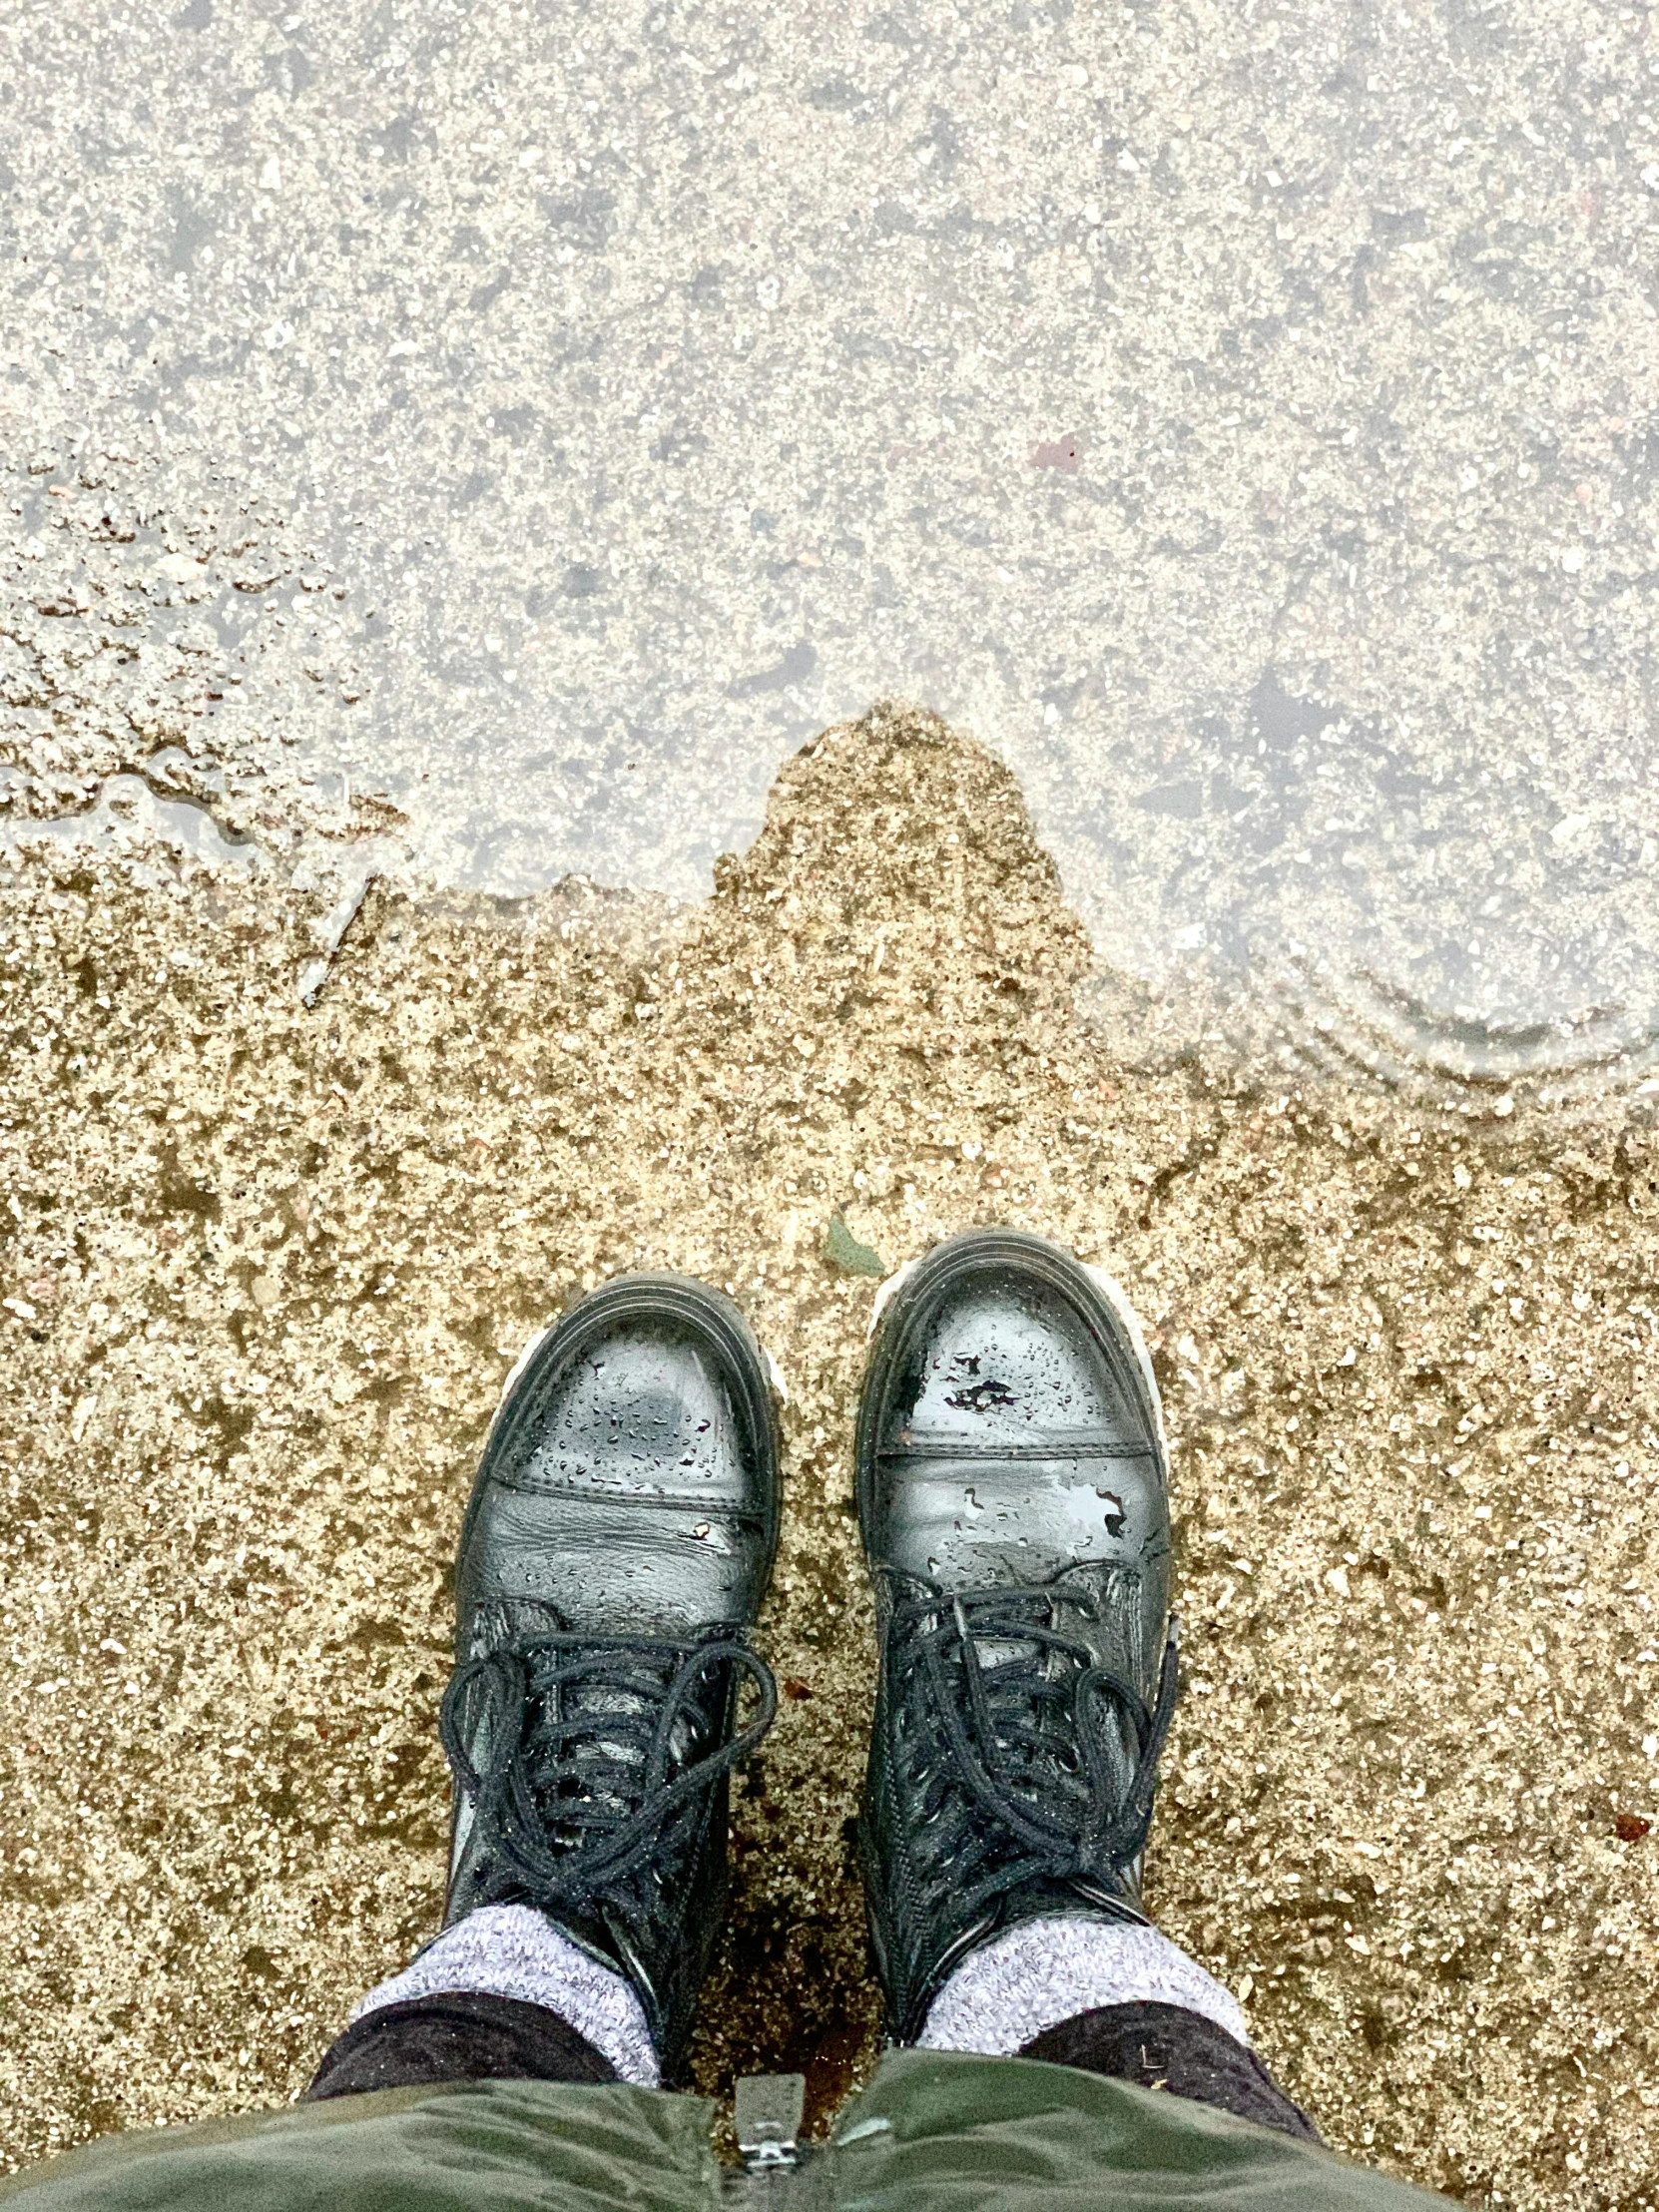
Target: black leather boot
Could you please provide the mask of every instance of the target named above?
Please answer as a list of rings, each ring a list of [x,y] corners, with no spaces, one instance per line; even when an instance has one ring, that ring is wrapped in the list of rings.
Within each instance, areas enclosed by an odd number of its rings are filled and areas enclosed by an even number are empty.
[[[480,1905],[527,1904],[638,1990],[666,2079],[677,2071],[725,1904],[729,1773],[769,1727],[777,1703],[771,1673],[747,1642],[771,1573],[781,1509],[776,1421],[764,1355],[732,1302],[690,1280],[644,1275],[615,1280],[587,1298],[528,1352],[509,1382],[487,1441],[461,1535],[457,1568],[457,1667],[442,1704],[441,1730],[456,1782],[446,1926]],[[738,1726],[740,1692],[747,1682],[760,1693],[752,1719]]]
[[[1166,1455],[1156,1383],[1122,1294],[1056,1247],[1026,1233],[992,1229],[943,1242],[894,1281],[882,1310],[863,1390],[857,1434],[857,1506],[877,1596],[880,1670],[860,1834],[872,1945],[895,2038],[914,2040],[950,1968],[979,1942],[1022,1920],[1071,1914],[1143,1922],[1138,1881],[1158,1767],[1176,1696]]]

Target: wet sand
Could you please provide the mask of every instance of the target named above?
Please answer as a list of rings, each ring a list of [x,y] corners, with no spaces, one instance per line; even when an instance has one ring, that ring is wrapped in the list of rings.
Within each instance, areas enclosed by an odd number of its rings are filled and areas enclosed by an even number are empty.
[[[1262,2049],[1337,2146],[1475,2204],[1631,2212],[1659,2201],[1659,1801],[1655,1344],[1659,1326],[1659,1148],[1646,1098],[1577,1121],[1422,1110],[1333,1086],[1260,1086],[1195,1060],[1139,1071],[1075,1010],[1089,952],[1006,771],[929,720],[893,713],[827,735],[780,776],[763,834],[704,904],[676,910],[568,887],[524,909],[423,908],[371,889],[312,1008],[294,994],[317,903],[255,881],[138,884],[111,863],[64,853],[0,872],[5,986],[0,1472],[6,1490],[2,2150],[15,2163],[102,2131],[278,2102],[296,2093],[357,1993],[432,1932],[440,1903],[447,1786],[434,1721],[447,1663],[449,1555],[498,1384],[527,1334],[610,1272],[678,1268],[731,1288],[786,1373],[786,1539],[762,1638],[786,1691],[777,1730],[737,1793],[737,1908],[695,2054],[707,2090],[750,2068],[805,2066],[819,2119],[872,2061],[877,2025],[848,1851],[872,1661],[850,1494],[850,1434],[872,1281],[825,1250],[832,1213],[889,1268],[969,1222],[1015,1221],[1118,1273],[1150,1326],[1173,1438],[1186,1677],[1152,1841],[1150,1899],[1166,1928],[1241,1992]]]

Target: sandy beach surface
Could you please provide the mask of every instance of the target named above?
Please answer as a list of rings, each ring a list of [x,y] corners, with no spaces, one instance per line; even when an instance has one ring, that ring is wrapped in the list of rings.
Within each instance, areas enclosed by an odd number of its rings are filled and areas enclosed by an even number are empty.
[[[1659,1661],[1654,1361],[1659,1327],[1659,1150],[1645,1096],[1578,1117],[1414,1109],[1382,1095],[1251,1081],[1197,1056],[1139,1066],[1076,1011],[1089,950],[1007,771],[930,718],[893,709],[828,732],[786,765],[754,848],[720,863],[712,897],[676,907],[568,885],[518,907],[412,902],[372,884],[309,1007],[298,996],[319,898],[238,870],[40,850],[1,868],[5,1132],[0,1137],[0,1469],[5,1505],[0,2142],[14,2164],[98,2132],[278,2102],[296,2093],[357,1994],[433,1931],[440,1905],[447,1786],[434,1723],[448,1658],[450,1547],[495,1393],[525,1337],[613,1271],[666,1266],[730,1288],[786,1376],[786,1538],[761,1640],[783,1683],[782,1717],[736,1793],[736,1908],[695,2053],[699,2084],[722,2093],[739,2070],[804,2067],[818,2125],[874,2058],[878,2024],[848,1847],[871,1679],[870,1621],[850,1504],[850,1435],[874,1278],[966,1223],[1014,1221],[1117,1273],[1147,1322],[1172,1430],[1186,1680],[1152,1839],[1150,1899],[1164,1925],[1242,1995],[1259,2045],[1337,2146],[1477,2205],[1637,2212],[1659,2171]]]

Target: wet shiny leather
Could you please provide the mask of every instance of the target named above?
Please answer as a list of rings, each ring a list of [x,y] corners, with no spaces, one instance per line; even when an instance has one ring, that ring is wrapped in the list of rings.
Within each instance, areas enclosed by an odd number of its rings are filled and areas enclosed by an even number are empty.
[[[717,1624],[746,1629],[757,1615],[776,1549],[779,1507],[775,1422],[763,1357],[735,1305],[704,1286],[681,1278],[640,1276],[619,1279],[586,1298],[532,1352],[503,1400],[486,1445],[463,1530],[457,1564],[457,1657],[474,1655],[481,1610],[527,1597],[551,1604],[570,1631],[689,1639]]]
[[[1170,1604],[1170,1535],[1165,1456],[1155,1395],[1126,1325],[1093,1277],[1060,1248],[1019,1231],[970,1231],[933,1249],[897,1288],[882,1318],[860,1408],[857,1454],[859,1512],[868,1558],[954,1589],[1045,1581],[1073,1565],[1110,1566],[1125,1600],[1102,1624],[1109,1641],[1101,1656],[1124,1666],[1150,1704],[1155,1694]]]
[[[464,1662],[555,1630],[573,1637],[688,1647],[745,1638],[766,1595],[781,1516],[776,1419],[764,1357],[736,1306],[686,1278],[635,1275],[595,1291],[528,1353],[510,1382],[486,1443],[461,1537],[457,1565],[457,1660]],[[549,1912],[566,1935],[635,1983],[667,2077],[681,2064],[697,1992],[725,1912],[729,1783],[724,1775],[677,1825],[671,1853],[635,1877],[631,1911]],[[532,1889],[503,1891],[493,1837],[464,1789],[456,1789],[445,1925],[484,1902],[541,1902]],[[717,1698],[681,1715],[671,1740],[674,1771],[681,1772],[733,1740],[739,1682],[728,1661]],[[600,1683],[572,1692],[571,1713],[637,1715],[639,1699]],[[480,1768],[487,1746],[479,1735],[467,1755]]]
[[[932,1998],[958,1957],[1003,1926],[1058,1912],[1141,1920],[1138,1859],[1097,1874],[1057,1873],[1019,1880],[980,1910],[957,1906],[932,1803],[940,1718],[906,1706],[914,1680],[892,1642],[900,1612],[939,1593],[938,1618],[948,1619],[948,1599],[1000,1587],[1049,1588],[1050,1625],[1154,1707],[1168,1639],[1171,1569],[1166,1456],[1155,1384],[1127,1320],[1094,1277],[1061,1249],[1019,1231],[975,1231],[937,1246],[894,1286],[876,1333],[860,1407],[856,1455],[858,1514],[875,1580],[881,1662],[859,1834],[873,1956],[896,2040],[918,2036]],[[1099,1755],[1127,1793],[1138,1750],[1128,1729],[1099,1743]],[[975,1647],[981,1668],[1031,1659],[1031,1643],[981,1637]]]

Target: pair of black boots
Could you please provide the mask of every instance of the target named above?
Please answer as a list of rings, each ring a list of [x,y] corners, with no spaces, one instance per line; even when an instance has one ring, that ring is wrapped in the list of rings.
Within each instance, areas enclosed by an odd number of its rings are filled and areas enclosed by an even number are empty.
[[[1156,1385],[1131,1313],[1110,1282],[1034,1236],[985,1230],[943,1243],[885,1287],[859,1413],[856,1502],[879,1609],[880,1673],[860,1834],[872,1944],[895,2038],[913,2041],[952,1965],[985,1937],[1028,1918],[1076,1915],[1139,1922],[1139,1865],[1176,1689],[1165,1455]],[[771,1672],[749,1642],[773,1566],[780,1521],[779,1443],[770,1365],[732,1301],[683,1278],[638,1275],[603,1286],[530,1349],[509,1382],[484,1452],[459,1545],[457,1666],[440,1723],[457,1784],[446,1927],[481,1905],[528,1905],[638,1992],[666,2080],[678,2073],[726,1901],[729,1774],[762,1739],[777,1706]]]

